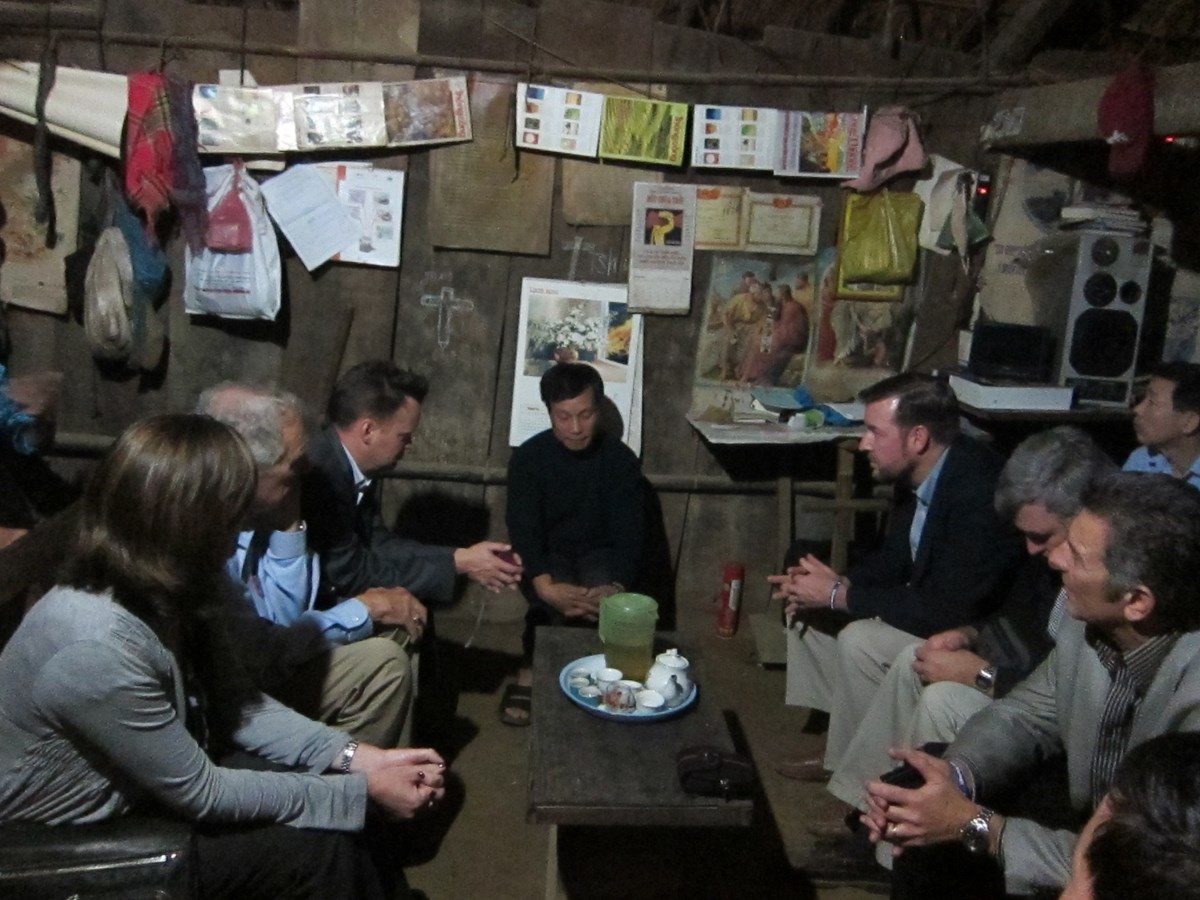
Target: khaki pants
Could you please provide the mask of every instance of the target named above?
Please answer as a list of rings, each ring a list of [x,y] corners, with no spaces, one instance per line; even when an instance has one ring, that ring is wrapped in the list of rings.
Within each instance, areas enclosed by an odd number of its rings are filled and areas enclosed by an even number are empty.
[[[406,745],[411,735],[411,717],[409,713],[414,695],[418,661],[417,649],[402,628],[335,648],[301,665],[285,684],[271,693],[276,699],[303,714],[336,728],[344,730],[360,741],[387,748]]]

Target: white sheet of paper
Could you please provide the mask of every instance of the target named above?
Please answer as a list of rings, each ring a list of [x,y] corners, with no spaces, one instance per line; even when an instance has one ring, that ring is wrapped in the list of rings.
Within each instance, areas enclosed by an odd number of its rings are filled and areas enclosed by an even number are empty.
[[[268,212],[292,245],[307,269],[311,271],[357,241],[360,228],[343,207],[335,191],[312,165],[295,166],[263,183],[262,190],[267,202]]]

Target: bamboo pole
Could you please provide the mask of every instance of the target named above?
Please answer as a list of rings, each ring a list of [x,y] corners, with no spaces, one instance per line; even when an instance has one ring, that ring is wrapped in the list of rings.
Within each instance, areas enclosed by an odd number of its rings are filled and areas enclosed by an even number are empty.
[[[58,40],[147,47],[226,52],[240,55],[420,66],[576,80],[596,80],[638,84],[753,85],[757,86],[877,89],[903,93],[954,91],[983,94],[1040,83],[1038,78],[1027,75],[905,76],[835,75],[747,72],[696,72],[575,66],[557,63],[531,67],[528,62],[412,53],[364,51],[333,47],[300,47],[293,45],[192,35],[154,35],[86,29],[48,29],[36,26],[14,27],[15,31],[38,35],[54,30]],[[0,11],[0,30],[10,24]]]

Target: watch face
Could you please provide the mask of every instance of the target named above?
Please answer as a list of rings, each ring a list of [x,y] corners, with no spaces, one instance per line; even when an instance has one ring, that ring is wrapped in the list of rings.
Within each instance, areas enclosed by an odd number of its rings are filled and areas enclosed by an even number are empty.
[[[977,689],[986,693],[992,689],[995,678],[995,670],[991,667],[985,667],[978,672],[975,678],[975,685]]]
[[[986,851],[988,841],[986,833],[981,833],[971,826],[975,825],[974,821],[963,834],[963,841],[969,851],[974,854],[981,854]]]
[[[981,814],[976,816],[963,826],[960,832],[961,841],[971,853],[981,855],[987,852],[989,843],[989,821],[991,817],[990,811],[985,811],[987,815]]]

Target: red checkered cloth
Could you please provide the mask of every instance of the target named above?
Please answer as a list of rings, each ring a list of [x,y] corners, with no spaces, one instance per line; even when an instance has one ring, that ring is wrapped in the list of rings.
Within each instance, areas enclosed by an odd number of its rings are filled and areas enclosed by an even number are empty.
[[[172,157],[174,142],[165,76],[160,72],[131,73],[128,77],[128,107],[125,138],[125,189],[132,203],[145,212],[147,232],[152,243],[157,244],[155,225],[158,216],[168,208],[170,192],[174,178]]]

